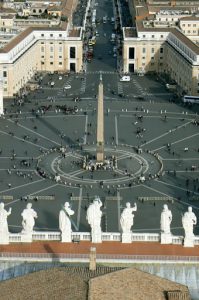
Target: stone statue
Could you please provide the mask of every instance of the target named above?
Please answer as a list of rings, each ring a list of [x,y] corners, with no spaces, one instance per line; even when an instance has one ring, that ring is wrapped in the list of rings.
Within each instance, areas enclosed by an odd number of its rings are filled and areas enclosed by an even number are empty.
[[[170,230],[170,226],[172,219],[172,214],[170,210],[168,209],[168,205],[166,204],[163,205],[163,210],[162,210],[160,222],[161,234],[161,244],[172,244],[172,235]]]
[[[0,204],[0,244],[9,244],[9,234],[7,218],[11,213],[11,212],[12,209],[10,207],[8,211],[7,212],[4,208],[4,204],[2,201]]]
[[[138,204],[134,203],[134,207],[131,207],[131,205],[128,201],[126,204],[126,209],[125,207],[121,215],[120,219],[120,223],[122,230],[122,243],[131,243],[132,239],[132,234],[131,227],[133,226],[134,222],[134,216],[133,211],[137,211],[137,205]]]
[[[35,218],[37,218],[37,214],[35,210],[33,209],[32,208],[32,203],[28,203],[26,209],[24,209],[21,215],[23,219],[22,221],[22,225],[23,227],[22,232],[23,234],[32,235],[34,226],[35,224]]]
[[[102,213],[101,209],[102,203],[99,197],[97,196],[96,196],[92,204],[90,204],[87,210],[87,218],[88,222],[91,227],[92,242],[95,243],[101,243],[102,239],[101,238],[101,221]]]
[[[163,210],[161,214],[160,227],[161,225],[161,232],[167,234],[171,234],[170,230],[170,226],[172,219],[172,215],[171,210],[168,209],[168,205],[166,204],[164,205],[163,206]]]
[[[131,207],[131,205],[128,201],[126,204],[126,209],[125,207],[121,215],[120,222],[123,233],[131,233],[131,227],[133,226],[134,222],[134,214],[131,212],[136,211],[137,211],[137,205],[138,204],[134,203],[134,207]]]
[[[188,208],[188,212],[185,212],[183,216],[182,217],[182,224],[185,232],[184,245],[186,247],[193,247],[194,245],[194,239],[193,226],[197,224],[197,220],[196,215],[192,212],[192,208],[190,205]]]
[[[64,206],[60,212],[59,215],[59,228],[62,234],[62,242],[70,242],[72,241],[71,232],[72,234],[71,223],[70,216],[74,215],[74,211],[70,208],[70,206],[69,202],[65,202]]]

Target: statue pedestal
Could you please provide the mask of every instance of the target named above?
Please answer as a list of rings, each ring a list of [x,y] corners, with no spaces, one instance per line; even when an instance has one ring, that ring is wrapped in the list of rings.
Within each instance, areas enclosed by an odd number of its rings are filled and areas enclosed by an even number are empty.
[[[8,235],[6,234],[0,234],[0,245],[5,245],[9,244],[9,233]]]
[[[186,238],[185,236],[184,241],[184,245],[182,246],[187,247],[194,247],[194,236],[192,237]]]
[[[132,243],[132,233],[131,232],[129,233],[122,233],[122,243]]]
[[[29,234],[22,233],[21,236],[21,242],[30,243],[32,243],[32,234],[31,233]]]
[[[102,237],[101,232],[97,233],[93,233],[92,231],[92,243],[101,243],[102,241]]]
[[[172,244],[172,235],[169,233],[161,233],[161,244]]]
[[[63,234],[62,232],[61,237],[61,242],[66,243],[71,243],[72,241],[72,233],[67,234]]]

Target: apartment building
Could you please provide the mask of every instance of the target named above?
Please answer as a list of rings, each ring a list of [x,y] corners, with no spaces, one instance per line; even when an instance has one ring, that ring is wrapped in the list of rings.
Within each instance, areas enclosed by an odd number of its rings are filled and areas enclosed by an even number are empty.
[[[4,93],[4,97],[11,97],[19,92],[37,71],[45,71],[52,72],[56,71],[61,72],[71,71],[80,72],[82,69],[82,28],[70,30],[68,28],[64,29],[58,28],[55,29],[31,27],[21,33],[7,44],[4,48],[0,49],[0,73],[3,74]]]
[[[183,33],[187,36],[199,36],[199,17],[191,16],[189,17],[185,17],[180,19],[179,22],[179,26]]]
[[[175,81],[178,87],[178,92],[195,95],[199,95],[199,47],[182,32],[176,27],[167,27],[157,28],[153,26],[149,26],[151,23],[146,21],[146,7],[137,9],[136,5],[141,6],[138,2],[134,1],[135,8],[133,8],[132,1],[130,1],[130,9],[137,12],[136,19],[136,28],[123,28],[123,72],[132,72],[140,74],[150,72],[170,75],[171,79]],[[196,30],[197,26],[197,18],[191,23],[192,17],[183,17],[181,25],[186,24],[187,26],[182,26],[182,28],[192,28],[192,30]],[[187,25],[192,24],[192,27]]]

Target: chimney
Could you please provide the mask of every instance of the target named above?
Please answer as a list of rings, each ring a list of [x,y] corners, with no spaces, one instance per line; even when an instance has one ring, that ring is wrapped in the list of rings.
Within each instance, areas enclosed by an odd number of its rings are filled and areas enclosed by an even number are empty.
[[[96,249],[95,247],[91,247],[90,249],[90,253],[89,266],[89,270],[91,271],[95,271],[96,269]]]

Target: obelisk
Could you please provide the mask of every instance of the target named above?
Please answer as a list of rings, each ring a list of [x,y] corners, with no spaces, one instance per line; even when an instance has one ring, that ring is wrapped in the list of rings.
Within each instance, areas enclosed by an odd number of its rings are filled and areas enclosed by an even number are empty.
[[[103,162],[104,160],[104,116],[103,93],[103,89],[102,76],[100,73],[100,81],[98,91],[98,99],[97,118],[97,143],[96,154],[97,162]]]
[[[4,79],[0,78],[0,116],[4,114],[3,101],[3,80]]]

